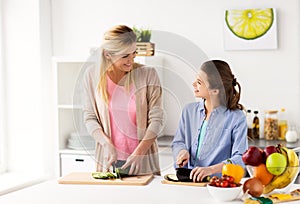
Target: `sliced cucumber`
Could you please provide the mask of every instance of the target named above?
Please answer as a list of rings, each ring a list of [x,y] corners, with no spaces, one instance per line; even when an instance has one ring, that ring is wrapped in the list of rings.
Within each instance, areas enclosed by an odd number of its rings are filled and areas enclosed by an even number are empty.
[[[117,174],[116,173],[108,172],[93,172],[92,175],[93,178],[98,179],[110,179],[117,178]]]

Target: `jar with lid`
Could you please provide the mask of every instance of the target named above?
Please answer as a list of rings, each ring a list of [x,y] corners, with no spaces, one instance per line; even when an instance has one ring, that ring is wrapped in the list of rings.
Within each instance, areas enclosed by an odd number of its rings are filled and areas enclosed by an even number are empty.
[[[270,111],[265,111],[264,128],[264,136],[266,140],[277,140],[278,138],[278,117],[277,115],[278,111],[276,110],[268,110]]]
[[[286,133],[285,138],[287,142],[292,142],[290,143],[297,142],[298,138],[297,131],[296,132],[296,127],[292,125],[288,128],[288,131]]]

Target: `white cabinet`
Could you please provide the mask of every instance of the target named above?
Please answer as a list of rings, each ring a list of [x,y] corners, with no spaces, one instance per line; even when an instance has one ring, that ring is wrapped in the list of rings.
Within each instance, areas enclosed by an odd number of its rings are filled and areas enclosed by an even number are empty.
[[[89,154],[85,152],[81,152],[71,151],[65,150],[65,152],[63,151],[60,152],[60,176],[63,176],[69,173],[74,172],[90,172],[95,171],[95,161],[93,155]]]
[[[89,136],[83,123],[82,116],[82,109],[80,104],[76,98],[75,89],[78,93],[78,87],[76,90],[76,85],[79,81],[81,76],[82,66],[86,63],[85,60],[77,59],[71,59],[53,58],[53,68],[54,72],[56,104],[55,110],[56,126],[56,130],[57,134],[56,138],[58,150],[57,149],[59,159],[58,164],[59,169],[57,171],[60,176],[70,172],[79,171],[91,171],[95,169],[95,163],[93,157],[93,151],[90,147],[87,149],[80,136],[88,137]],[[73,147],[71,150],[69,142],[72,134],[73,136]]]

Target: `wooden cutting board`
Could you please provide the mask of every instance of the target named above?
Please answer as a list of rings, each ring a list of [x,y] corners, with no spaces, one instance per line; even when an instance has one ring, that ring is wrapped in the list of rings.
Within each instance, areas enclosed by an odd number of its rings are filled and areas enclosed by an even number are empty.
[[[58,182],[60,184],[82,184],[103,185],[145,185],[149,183],[153,178],[153,175],[147,175],[137,176],[125,177],[121,179],[94,179],[91,172],[73,172],[59,179]]]
[[[177,181],[177,182],[165,180],[165,179],[160,182],[163,184],[168,184],[177,185],[192,186],[204,187],[208,184],[205,182],[201,182],[197,183],[193,182],[183,182]]]

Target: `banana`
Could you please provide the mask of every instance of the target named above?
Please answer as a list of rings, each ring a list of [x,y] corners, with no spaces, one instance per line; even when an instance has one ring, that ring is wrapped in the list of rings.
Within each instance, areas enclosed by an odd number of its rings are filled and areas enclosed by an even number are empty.
[[[291,149],[286,149],[286,150],[288,157],[288,166],[289,168],[287,170],[289,175],[286,182],[280,183],[277,186],[278,190],[279,189],[286,187],[289,183],[293,181],[293,179],[297,176],[298,172],[299,164],[299,160],[297,154]]]
[[[274,177],[271,182],[264,187],[263,193],[265,194],[269,193],[275,189],[280,189],[285,187],[289,185],[297,175],[298,174],[299,160],[297,155],[294,150],[283,147],[280,147],[280,152],[286,156],[288,162],[286,170],[280,175]]]

